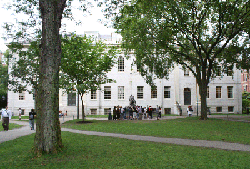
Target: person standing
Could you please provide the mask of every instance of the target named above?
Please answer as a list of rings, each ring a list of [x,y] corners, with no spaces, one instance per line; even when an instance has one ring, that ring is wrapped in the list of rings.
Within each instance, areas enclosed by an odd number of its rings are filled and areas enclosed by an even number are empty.
[[[31,112],[29,112],[29,123],[31,130],[34,130],[34,120],[36,113],[35,114],[34,109],[31,109]]]
[[[151,119],[153,118],[152,114],[152,110],[151,106],[149,106],[148,111],[148,113]]]
[[[118,119],[116,117],[117,115],[116,106],[114,106],[113,113],[113,120],[114,120]]]
[[[120,110],[120,106],[118,105],[116,109],[117,115],[117,120],[120,120],[120,114],[121,114]]]
[[[2,109],[2,114],[1,115],[2,121],[2,125],[4,129],[4,131],[8,131],[9,129],[9,119],[11,119],[11,111],[7,109],[9,108],[7,106],[6,109]]]
[[[21,120],[21,115],[22,111],[20,107],[18,111],[19,113],[19,120]]]

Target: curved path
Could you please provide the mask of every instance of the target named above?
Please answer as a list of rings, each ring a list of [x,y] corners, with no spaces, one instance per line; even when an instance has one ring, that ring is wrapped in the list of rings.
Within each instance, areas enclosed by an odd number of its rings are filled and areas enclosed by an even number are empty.
[[[164,143],[180,145],[192,146],[201,147],[213,148],[227,150],[242,151],[246,151],[250,152],[250,145],[241,144],[237,143],[232,143],[219,141],[197,140],[186,139],[174,138],[166,138],[149,136],[131,135],[120,134],[112,133],[108,133],[92,131],[86,131],[70,129],[66,128],[62,128],[62,131],[67,131],[69,132],[82,134],[89,135],[103,136],[114,137],[123,138],[133,140],[147,141]],[[13,120],[9,121],[12,123],[20,124],[18,125],[23,125],[23,127],[17,129],[6,131],[1,131],[0,134],[0,143],[10,140],[16,139],[16,138],[34,133],[36,132],[34,130],[30,130],[28,122],[19,121]],[[60,118],[61,123],[73,119],[69,117],[64,118],[66,119]]]

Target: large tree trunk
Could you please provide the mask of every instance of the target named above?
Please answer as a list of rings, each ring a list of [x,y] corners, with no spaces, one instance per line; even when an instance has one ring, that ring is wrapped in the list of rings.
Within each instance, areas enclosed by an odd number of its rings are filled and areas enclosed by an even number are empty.
[[[43,153],[57,153],[62,147],[61,131],[59,117],[59,68],[61,56],[61,45],[59,33],[59,30],[61,26],[61,22],[63,10],[65,7],[66,0],[39,0],[39,5],[41,13],[42,19],[42,36],[41,47],[40,66],[39,83],[38,92],[37,115],[37,123],[35,140],[34,145],[34,149],[36,154],[40,155]]]
[[[200,87],[201,104],[201,120],[206,120],[207,118],[207,86],[206,84],[202,84]]]
[[[199,87],[199,92],[201,99],[201,120],[206,120],[207,118],[207,84],[208,86],[207,82],[206,78],[207,78],[206,66],[203,66],[202,69],[202,77],[199,79],[201,79],[199,83],[198,81]]]

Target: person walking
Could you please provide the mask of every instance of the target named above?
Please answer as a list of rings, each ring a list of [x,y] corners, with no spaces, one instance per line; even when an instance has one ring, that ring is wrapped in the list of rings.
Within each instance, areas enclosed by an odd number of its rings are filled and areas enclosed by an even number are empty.
[[[6,109],[2,109],[1,120],[2,118],[2,125],[4,129],[4,131],[8,131],[9,129],[9,119],[11,119],[11,114],[12,116],[10,109],[9,111],[7,106]]]
[[[21,115],[22,111],[20,107],[18,111],[19,113],[19,120],[21,120]]]
[[[34,109],[31,109],[31,112],[29,112],[29,125],[32,131],[33,129],[34,131],[34,120],[36,113],[35,114]]]

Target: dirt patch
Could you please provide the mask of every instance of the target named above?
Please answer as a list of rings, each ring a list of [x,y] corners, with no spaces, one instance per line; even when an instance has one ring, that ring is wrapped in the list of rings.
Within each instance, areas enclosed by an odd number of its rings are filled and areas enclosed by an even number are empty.
[[[81,124],[83,124],[94,123],[92,121],[79,121],[75,123]]]

